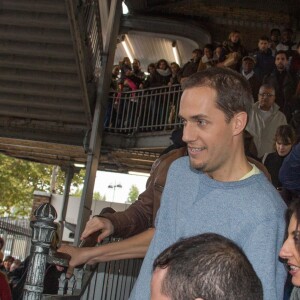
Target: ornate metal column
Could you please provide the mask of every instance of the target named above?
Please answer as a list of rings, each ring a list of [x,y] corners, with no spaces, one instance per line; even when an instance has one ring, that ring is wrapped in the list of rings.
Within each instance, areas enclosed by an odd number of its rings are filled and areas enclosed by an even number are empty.
[[[29,265],[28,271],[24,288],[24,294],[23,299],[27,300],[38,300],[42,298],[42,296],[44,285],[44,280],[47,258],[52,240],[53,240],[53,236],[56,230],[57,226],[54,222],[57,216],[57,214],[54,208],[49,202],[38,207],[34,213],[36,220],[32,221],[30,225],[33,229],[32,238],[32,242],[30,254],[31,257]]]

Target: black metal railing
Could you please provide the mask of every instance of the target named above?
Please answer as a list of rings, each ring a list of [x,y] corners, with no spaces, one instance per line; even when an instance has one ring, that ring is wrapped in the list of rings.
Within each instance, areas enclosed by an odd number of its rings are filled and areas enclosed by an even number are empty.
[[[105,117],[104,124],[106,131],[122,133],[143,132],[155,131],[173,129],[180,126],[181,122],[178,116],[180,99],[182,92],[181,85],[174,85],[170,86],[166,86],[123,92],[110,92],[108,107]]]
[[[88,52],[88,60],[89,60],[87,65],[92,68],[93,78],[94,80],[98,78],[100,74],[100,68],[103,45],[101,30],[101,24],[99,10],[98,0],[87,0],[82,2],[82,8],[81,12],[82,16],[82,23],[85,42],[87,46]]]
[[[31,229],[29,225],[29,220],[23,219],[16,219],[8,218],[2,217],[4,218],[0,218],[0,235],[5,241],[3,252],[5,256],[10,255],[17,259],[24,260],[28,256],[30,251],[31,237]]]

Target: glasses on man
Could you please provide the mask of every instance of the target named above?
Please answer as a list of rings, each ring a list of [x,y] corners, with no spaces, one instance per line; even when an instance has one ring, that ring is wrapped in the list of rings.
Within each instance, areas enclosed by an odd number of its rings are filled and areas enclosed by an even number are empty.
[[[269,97],[276,96],[274,94],[266,93],[259,93],[259,96],[264,97]]]

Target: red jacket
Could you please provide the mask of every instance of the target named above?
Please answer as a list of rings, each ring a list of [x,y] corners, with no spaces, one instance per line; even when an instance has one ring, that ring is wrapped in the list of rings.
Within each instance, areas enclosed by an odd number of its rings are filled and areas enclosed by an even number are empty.
[[[8,281],[6,275],[1,272],[0,273],[0,300],[10,300],[12,299],[11,292]]]

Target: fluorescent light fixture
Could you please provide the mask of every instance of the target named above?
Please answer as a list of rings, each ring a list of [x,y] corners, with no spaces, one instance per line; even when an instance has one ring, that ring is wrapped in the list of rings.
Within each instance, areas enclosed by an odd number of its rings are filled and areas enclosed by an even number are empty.
[[[172,43],[172,49],[175,60],[178,65],[181,65],[180,56],[178,50],[176,41],[175,41],[173,42]]]
[[[129,171],[128,173],[129,175],[144,176],[148,177],[151,175],[148,173],[141,172]]]
[[[80,168],[85,168],[85,164],[81,163],[83,164],[79,163],[74,163],[74,166]]]
[[[128,7],[127,6],[124,2],[123,0],[122,5],[122,12],[124,15],[129,13]]]
[[[126,42],[126,40],[122,41],[121,43],[125,51],[131,62],[133,62],[133,56]]]

